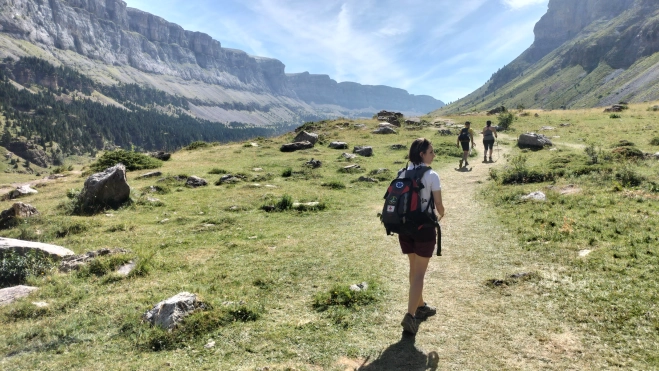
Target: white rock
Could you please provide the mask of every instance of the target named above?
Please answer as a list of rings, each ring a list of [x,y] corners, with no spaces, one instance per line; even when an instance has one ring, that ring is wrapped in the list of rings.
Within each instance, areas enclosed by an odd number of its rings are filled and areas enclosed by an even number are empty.
[[[530,199],[538,201],[546,201],[546,196],[543,192],[537,191],[521,197],[522,200]]]
[[[33,287],[21,285],[17,286],[0,289],[0,306],[7,305],[21,298],[28,296],[32,292],[38,290],[38,287]]]
[[[580,257],[584,257],[591,253],[592,251],[593,250],[588,250],[587,249],[579,251],[578,256]]]
[[[60,246],[36,242],[13,239],[0,237],[0,252],[11,250],[20,254],[24,254],[32,250],[38,250],[45,253],[51,257],[58,258],[71,255],[75,255],[73,251]]]
[[[144,314],[144,319],[155,326],[159,326],[164,329],[172,329],[185,317],[202,305],[197,299],[197,295],[187,292],[182,292],[157,304],[149,311]]]

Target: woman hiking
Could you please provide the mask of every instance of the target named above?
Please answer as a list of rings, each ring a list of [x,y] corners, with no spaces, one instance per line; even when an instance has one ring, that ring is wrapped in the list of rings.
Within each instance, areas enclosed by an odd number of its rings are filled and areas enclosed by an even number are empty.
[[[488,147],[490,152],[489,161],[492,162],[492,158],[493,146],[496,138],[498,138],[496,129],[492,126],[492,122],[488,120],[485,127],[482,132],[483,136],[483,144],[485,148],[484,155],[484,162],[488,161],[487,157]]]
[[[403,254],[407,255],[409,260],[409,292],[407,312],[401,323],[403,330],[414,335],[418,330],[418,321],[436,314],[436,308],[429,306],[423,299],[422,295],[425,275],[429,262],[434,250],[437,236],[435,226],[431,224],[423,226],[419,229],[409,234],[399,233],[399,241]],[[436,209],[436,215],[429,215],[432,220],[440,220],[444,215],[445,211],[442,200],[440,179],[438,174],[432,170],[426,170],[421,179],[423,187],[420,191],[421,209],[434,214]],[[435,156],[432,144],[426,138],[419,138],[412,143],[409,153],[410,163],[405,172],[428,166],[432,163]]]

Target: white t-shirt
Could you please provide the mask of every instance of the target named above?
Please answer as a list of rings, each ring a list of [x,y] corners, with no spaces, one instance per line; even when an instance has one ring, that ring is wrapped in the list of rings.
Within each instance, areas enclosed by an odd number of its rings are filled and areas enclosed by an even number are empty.
[[[422,210],[429,210],[428,205],[430,200],[431,192],[441,190],[441,186],[440,179],[439,175],[432,169],[424,173],[421,181],[424,187],[420,192],[420,196],[422,200]],[[410,170],[427,165],[423,164],[417,166],[410,164],[406,170]],[[405,175],[404,172],[401,177]]]

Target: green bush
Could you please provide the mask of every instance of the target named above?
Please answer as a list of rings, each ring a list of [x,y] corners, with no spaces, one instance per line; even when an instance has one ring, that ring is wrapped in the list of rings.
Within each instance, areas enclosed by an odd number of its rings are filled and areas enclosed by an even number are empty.
[[[208,143],[203,141],[196,141],[189,144],[189,145],[184,148],[187,150],[193,150],[205,148],[212,146]]]
[[[131,171],[157,168],[162,166],[162,161],[141,153],[122,150],[107,151],[95,162],[90,165],[91,172],[100,172],[110,167],[112,167],[120,163],[124,165],[127,171]]]
[[[220,174],[226,174],[229,172],[226,170],[217,168],[213,168],[207,173],[210,174],[215,174],[213,175]]]
[[[517,118],[512,112],[502,112],[497,116],[498,122],[498,126],[503,130],[507,130],[511,127],[513,123]]]
[[[282,173],[282,177],[287,178],[292,176],[292,168],[286,168]]]
[[[616,171],[615,175],[615,179],[620,182],[623,186],[628,187],[635,187],[640,185],[646,179],[641,175],[639,174],[630,167],[626,166]]]
[[[337,285],[327,292],[323,292],[315,295],[313,303],[313,308],[319,312],[326,311],[333,307],[358,308],[373,303],[377,301],[377,291],[375,286],[369,283],[369,287],[367,290],[357,291],[352,291],[349,286],[343,285]]]
[[[134,257],[127,254],[116,254],[118,255],[105,256],[101,256],[94,259],[79,269],[77,273],[77,277],[86,277],[95,276],[100,277],[113,272],[121,266],[131,261]]]
[[[609,117],[612,119],[617,119],[621,118],[621,115],[615,114],[616,113],[611,113]]]
[[[25,254],[21,254],[11,251],[0,253],[0,287],[6,287],[13,286],[25,283],[28,276],[42,276],[52,271],[56,264],[51,258],[44,254],[36,251],[31,251]]]
[[[346,186],[343,182],[337,181],[331,181],[327,183],[323,183],[322,186],[337,190],[340,189],[345,189],[346,187]]]
[[[650,145],[659,146],[659,137],[655,137],[650,141]]]

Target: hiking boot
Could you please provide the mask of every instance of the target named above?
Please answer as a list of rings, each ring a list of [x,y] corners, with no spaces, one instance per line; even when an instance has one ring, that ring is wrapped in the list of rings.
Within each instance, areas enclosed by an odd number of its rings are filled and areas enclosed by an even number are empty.
[[[489,160],[491,162],[493,162],[492,158],[490,155]]]
[[[415,313],[415,318],[422,320],[432,316],[436,314],[436,308],[434,307],[428,306],[425,302],[424,305],[417,308],[416,312]]]
[[[404,331],[412,334],[416,334],[418,330],[418,324],[415,317],[408,313],[407,312],[401,323],[402,327],[403,327]]]
[[[487,162],[487,157],[485,156],[483,161],[486,162]]]
[[[469,165],[468,161],[465,160],[465,167]]]
[[[459,168],[462,168],[463,166],[463,160],[460,160],[459,163]]]

